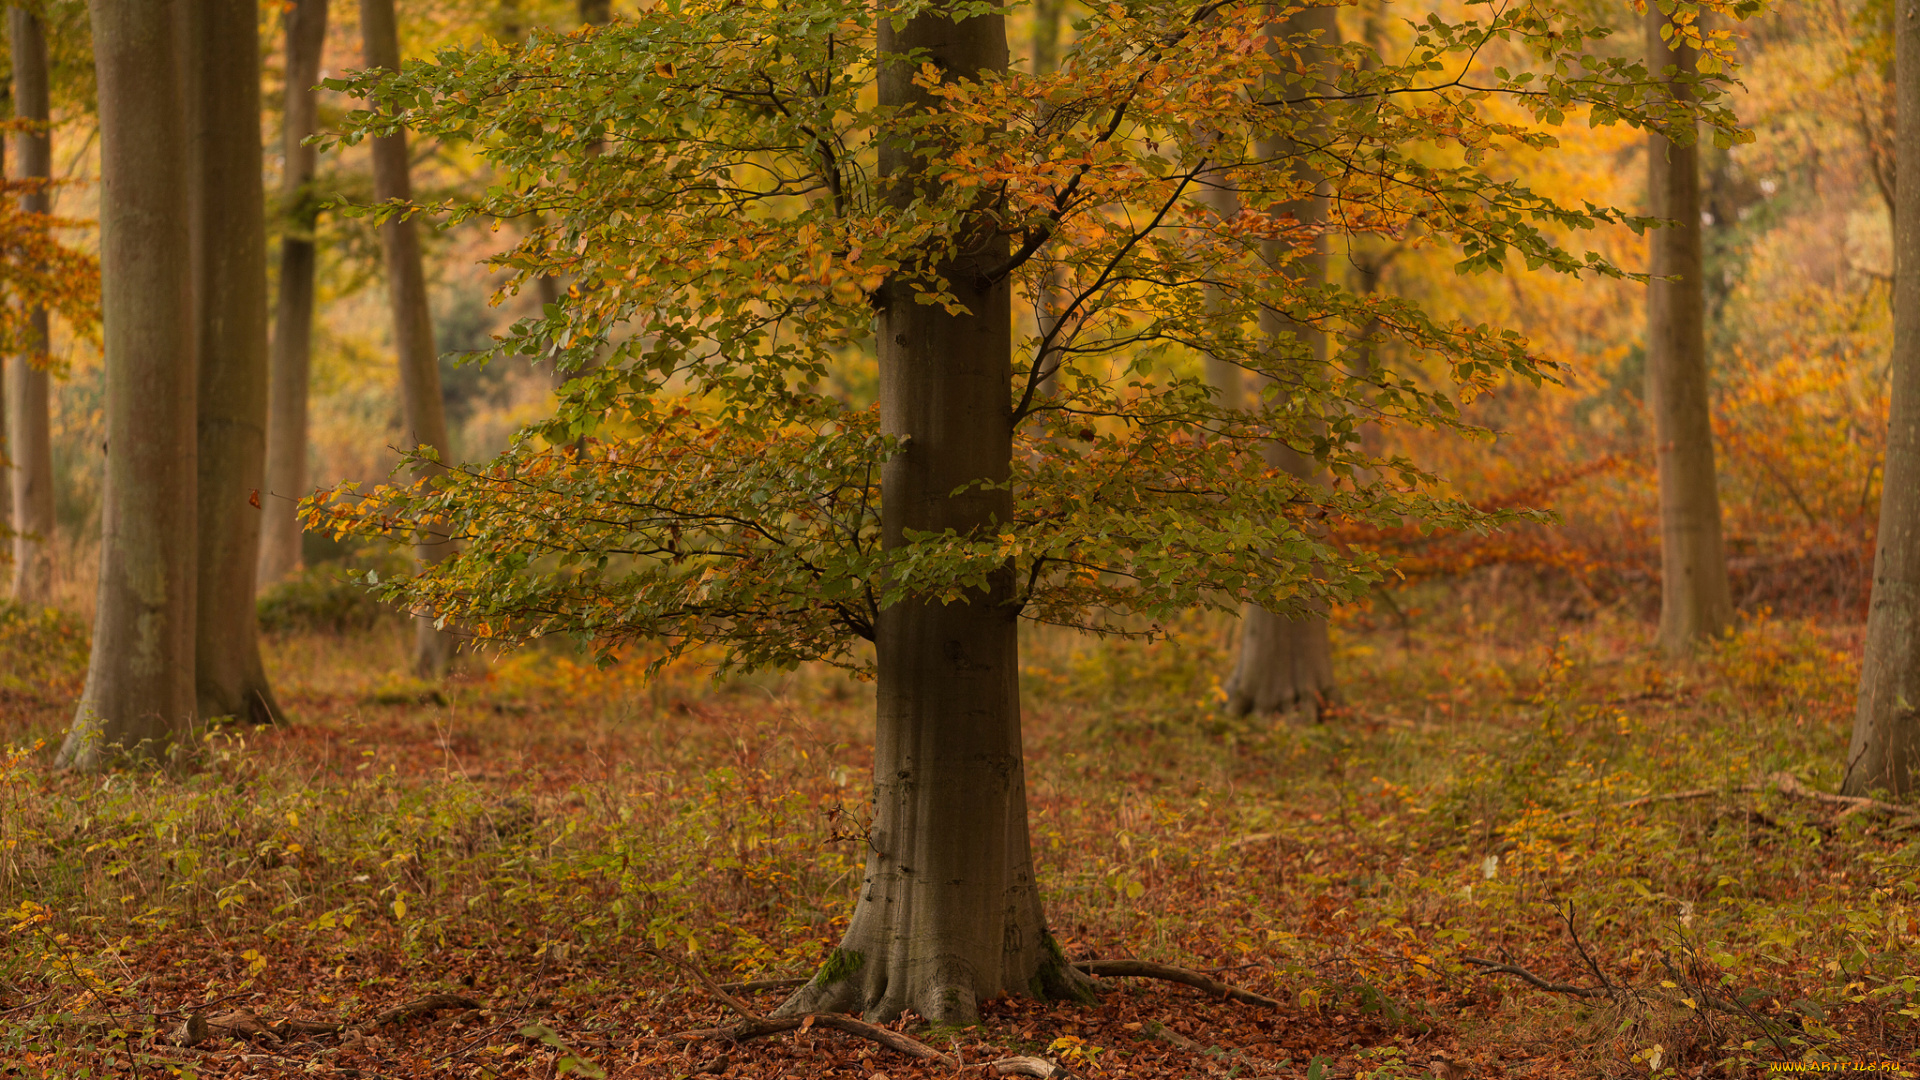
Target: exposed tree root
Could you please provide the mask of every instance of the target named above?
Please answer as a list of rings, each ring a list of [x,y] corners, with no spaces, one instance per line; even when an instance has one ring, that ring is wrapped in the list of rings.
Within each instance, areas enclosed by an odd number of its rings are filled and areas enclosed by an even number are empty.
[[[1119,959],[1076,962],[1073,966],[1086,974],[1101,977],[1127,977],[1150,978],[1189,986],[1216,997],[1271,1009],[1279,1009],[1278,1001],[1223,982],[1201,972],[1142,960]]]
[[[1775,772],[1769,778],[1775,788],[1787,796],[1844,807],[1841,817],[1860,812],[1872,812],[1902,817],[1920,817],[1920,806],[1908,806],[1886,802],[1866,797],[1850,796],[1819,791],[1808,787],[1788,772]]]
[[[827,1028],[869,1041],[912,1058],[933,1062],[949,1068],[961,1068],[962,1061],[912,1037],[841,1013],[815,1012],[802,1015],[766,1016],[734,995],[730,989],[756,986],[752,983],[725,985],[715,982],[705,971],[688,959],[662,951],[656,953],[695,976],[709,994],[743,1016],[743,1021],[730,1027],[701,1029],[679,1033],[671,1037],[681,1041],[722,1040],[734,1043],[794,1031]],[[1032,1077],[1044,1080],[1073,1076],[1068,1069],[1042,1059],[1022,1056],[999,1059],[986,1063],[991,1075]],[[761,987],[774,989],[793,984],[787,980],[767,980]]]
[[[795,1017],[770,1017],[750,1015],[740,1023],[730,1027],[694,1030],[675,1034],[673,1038],[684,1041],[715,1040],[737,1042],[811,1028],[829,1028],[870,1041],[910,1057],[956,1068],[962,1064],[958,1059],[902,1033],[870,1024],[847,1015],[827,1013]]]

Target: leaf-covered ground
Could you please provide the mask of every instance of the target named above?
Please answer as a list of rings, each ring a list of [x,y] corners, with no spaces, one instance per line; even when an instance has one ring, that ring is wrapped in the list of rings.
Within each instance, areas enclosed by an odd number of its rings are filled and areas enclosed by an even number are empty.
[[[649,686],[626,666],[602,672],[565,651],[524,652],[436,689],[398,677],[406,629],[387,623],[345,636],[288,630],[269,643],[290,727],[222,733],[177,771],[70,776],[48,767],[85,663],[84,634],[62,619],[0,614],[0,807],[0,1076],[891,1077],[978,1075],[990,1059],[1029,1053],[1091,1077],[1756,1076],[1783,1061],[1877,1062],[1920,1073],[1919,818],[1809,798],[1836,786],[1851,705],[1858,629],[1756,619],[1696,665],[1659,663],[1640,619],[1611,608],[1566,622],[1482,584],[1403,593],[1398,610],[1343,615],[1336,632],[1346,702],[1318,727],[1222,718],[1218,705],[1232,627],[1200,620],[1153,645],[1042,635],[1025,643],[1032,825],[1052,927],[1074,959],[1133,957],[1203,969],[1282,1003],[1277,1010],[1220,1001],[1172,984],[1109,979],[1099,1006],[996,1001],[979,1029],[909,1031],[969,1064],[959,1073],[823,1028],[735,1045],[674,1038],[735,1019],[687,973],[683,957],[725,983],[804,976],[826,957],[851,909],[866,825],[870,690],[818,671],[712,685],[690,665]],[[192,1017],[211,1024],[195,1046],[176,1045]],[[1546,991],[1491,963],[1584,993]],[[773,991],[741,991],[763,1010],[780,1002]],[[379,1017],[435,994],[417,1014]]]

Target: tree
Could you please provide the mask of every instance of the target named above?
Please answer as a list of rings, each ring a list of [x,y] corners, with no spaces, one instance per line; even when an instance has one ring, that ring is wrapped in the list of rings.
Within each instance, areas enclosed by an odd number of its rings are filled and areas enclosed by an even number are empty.
[[[400,370],[407,445],[431,447],[435,460],[422,463],[423,476],[440,470],[450,448],[431,313],[415,220],[404,214],[393,214],[379,225],[393,316],[394,337]],[[399,131],[371,141],[376,198],[385,204],[404,204],[412,198],[406,135]],[[400,49],[393,0],[362,0],[361,26],[366,62],[374,70],[400,71]],[[425,677],[444,675],[451,663],[455,639],[429,616],[416,618],[415,669]],[[430,567],[455,553],[447,536],[424,532],[414,549],[422,565]]]
[[[1698,145],[1690,131],[1674,139],[1656,130],[1648,135],[1650,213],[1672,223],[1652,233],[1648,298],[1647,395],[1653,415],[1659,492],[1662,568],[1662,598],[1659,640],[1669,655],[1685,656],[1701,641],[1726,631],[1733,615],[1722,536],[1711,424],[1705,338],[1705,308]],[[1647,5],[1646,34],[1650,67],[1676,101],[1687,101],[1696,91],[1700,29],[1696,15],[1657,0]]]
[[[286,70],[282,141],[284,167],[280,200],[286,228],[281,244],[271,363],[266,478],[257,582],[263,586],[279,582],[300,567],[301,533],[296,506],[307,491],[308,409],[316,270],[315,234],[322,202],[314,188],[317,153],[303,142],[316,131],[317,84],[326,40],[327,0],[298,0],[285,10]]]
[[[195,655],[199,720],[233,716],[255,723],[276,723],[279,715],[261,660],[254,603],[266,444],[268,360],[264,206],[261,166],[258,12],[253,0],[197,0],[186,5],[183,57],[189,124],[189,189],[197,394],[198,542]]]
[[[1256,713],[1299,714],[1311,723],[1335,693],[1328,625],[1325,610],[1285,613],[1250,604],[1242,606],[1240,643],[1234,667],[1224,685],[1229,713],[1237,715]],[[1294,259],[1292,271],[1304,287],[1325,281],[1327,260],[1325,229],[1328,207],[1321,189],[1323,181],[1307,162],[1305,148],[1318,141],[1313,123],[1307,124],[1303,139],[1264,148],[1273,158],[1298,163],[1306,189],[1303,196],[1273,210],[1315,231],[1312,246]],[[1319,72],[1332,56],[1339,32],[1334,8],[1307,7],[1292,13],[1276,26],[1280,43],[1303,42],[1298,63],[1308,72]],[[1314,364],[1324,365],[1329,357],[1327,333],[1309,323],[1293,320],[1277,309],[1262,312],[1262,331],[1287,335],[1310,350]],[[1266,462],[1304,483],[1315,482],[1319,467],[1312,455],[1294,448],[1283,439],[1274,439],[1265,449]],[[1269,242],[1268,258],[1278,260],[1288,255],[1278,242]],[[1316,93],[1330,93],[1332,86],[1323,81],[1311,84]],[[1315,118],[1319,110],[1308,104],[1302,111]],[[1245,378],[1238,369],[1230,369],[1230,377]]]
[[[1464,428],[1454,398],[1540,369],[1516,333],[1435,318],[1400,296],[1360,295],[1308,272],[1325,229],[1270,210],[1324,193],[1330,229],[1397,237],[1416,220],[1457,249],[1468,272],[1516,257],[1560,271],[1621,272],[1558,246],[1550,232],[1630,220],[1609,208],[1563,207],[1482,167],[1497,148],[1548,145],[1545,131],[1578,103],[1598,122],[1731,124],[1723,109],[1649,99],[1645,66],[1576,52],[1593,31],[1537,10],[1416,26],[1407,59],[1370,67],[1340,56],[1334,93],[1292,55],[1322,42],[1270,29],[1264,7],[1109,4],[1087,23],[1057,73],[1010,71],[1000,12],[953,3],[758,5],[692,0],[581,36],[534,35],[522,50],[476,49],[335,84],[372,102],[347,137],[387,137],[406,127],[477,147],[503,178],[480,199],[441,206],[454,221],[549,213],[553,231],[499,257],[521,287],[557,271],[579,284],[561,311],[514,326],[502,351],[607,361],[569,384],[560,412],[486,464],[315,494],[309,526],[364,537],[456,536],[460,554],[376,588],[500,643],[565,632],[593,638],[608,658],[642,638],[672,657],[701,642],[721,647],[724,667],[832,662],[878,676],[874,826],[866,879],[841,948],[785,1007],[967,1021],[992,993],[1076,994],[1082,988],[1045,931],[1027,836],[1016,670],[1017,619],[1140,635],[1195,604],[1300,615],[1360,594],[1386,570],[1380,556],[1330,542],[1328,526],[1346,521],[1490,528],[1504,518],[1444,496],[1411,461],[1366,457],[1354,435],[1365,422]],[[1443,375],[1345,364],[1261,323],[1276,313],[1346,342],[1370,325]],[[1429,75],[1509,36],[1543,52],[1530,70],[1471,70],[1533,111],[1534,125],[1491,118],[1476,103],[1488,87]],[[878,354],[878,407],[815,389],[851,353]],[[1196,374],[1208,356],[1263,381],[1258,398],[1225,405]],[[1065,302],[1015,343],[1010,298],[1053,288]],[[1330,481],[1310,484],[1265,460],[1275,439],[1309,454]],[[1198,202],[1201,177],[1232,186],[1243,205],[1227,219]],[[1400,149],[1441,135],[1468,148],[1462,159],[1435,165]]]
[[[155,752],[187,733],[195,712],[196,414],[189,277],[176,262],[190,247],[186,146],[178,25],[174,4],[141,0],[94,0],[90,7],[100,105],[102,295],[107,437],[98,596],[86,685],[59,759],[63,765],[98,768],[123,752]]]
[[[13,598],[19,604],[44,605],[50,602],[54,571],[54,519],[52,457],[49,417],[49,374],[46,367],[49,321],[45,305],[29,309],[26,347],[9,358],[4,398],[7,407],[6,452],[10,466],[11,526],[13,530]],[[50,67],[43,23],[33,12],[21,7],[8,8],[8,24],[12,55],[15,116],[37,126],[18,135],[17,152],[21,177],[40,182],[38,189],[24,193],[21,202],[25,213],[43,215],[50,213],[51,136],[46,127],[50,116]]]
[[[1902,798],[1912,793],[1920,759],[1920,601],[1920,185],[1909,179],[1920,175],[1920,13],[1896,6],[1893,15],[1896,112],[1893,229],[1894,252],[1892,382],[1873,580],[1858,699],[1842,789],[1845,794],[1862,795],[1879,788]]]

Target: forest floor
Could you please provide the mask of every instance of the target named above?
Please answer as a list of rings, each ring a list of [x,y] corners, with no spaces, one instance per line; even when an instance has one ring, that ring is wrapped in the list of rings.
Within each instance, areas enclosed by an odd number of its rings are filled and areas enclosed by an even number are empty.
[[[1807,1070],[1920,1074],[1920,817],[1819,801],[1837,786],[1857,668],[1859,628],[1756,618],[1695,663],[1662,663],[1639,615],[1616,608],[1558,614],[1482,584],[1403,592],[1398,615],[1345,613],[1334,630],[1344,701],[1317,726],[1221,715],[1231,622],[1200,617],[1159,643],[1029,634],[1023,662],[1032,829],[1049,919],[1071,958],[1133,957],[1203,969],[1279,1002],[1278,1009],[1215,1000],[1175,984],[1104,978],[1099,1005],[994,1001],[977,1029],[904,1028],[969,1065],[933,1065],[823,1027],[734,1045],[675,1039],[734,1019],[688,971],[691,963],[723,982],[806,977],[838,940],[860,875],[871,735],[871,688],[823,670],[716,682],[690,664],[645,684],[635,663],[602,670],[565,650],[528,650],[434,688],[400,676],[407,630],[393,622],[346,634],[286,631],[268,642],[287,727],[215,733],[186,769],[77,776],[51,770],[51,757],[84,675],[85,634],[66,618],[0,614],[0,924],[0,1076],[927,1077],[984,1076],[983,1062],[1015,1053],[1044,1057],[1087,1077],[1755,1077],[1797,1061]],[[176,1036],[193,1017],[214,1026],[191,1048]],[[770,1010],[782,991],[740,991]],[[1471,960],[1525,970],[1559,991]]]

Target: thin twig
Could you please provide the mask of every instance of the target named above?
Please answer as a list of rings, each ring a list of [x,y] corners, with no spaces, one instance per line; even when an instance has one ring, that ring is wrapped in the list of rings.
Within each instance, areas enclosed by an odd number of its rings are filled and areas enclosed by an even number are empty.
[[[1609,994],[1615,994],[1615,988],[1589,953],[1579,938],[1574,919],[1574,901],[1569,899],[1564,913],[1557,911],[1566,925],[1574,947],[1590,971]]]

